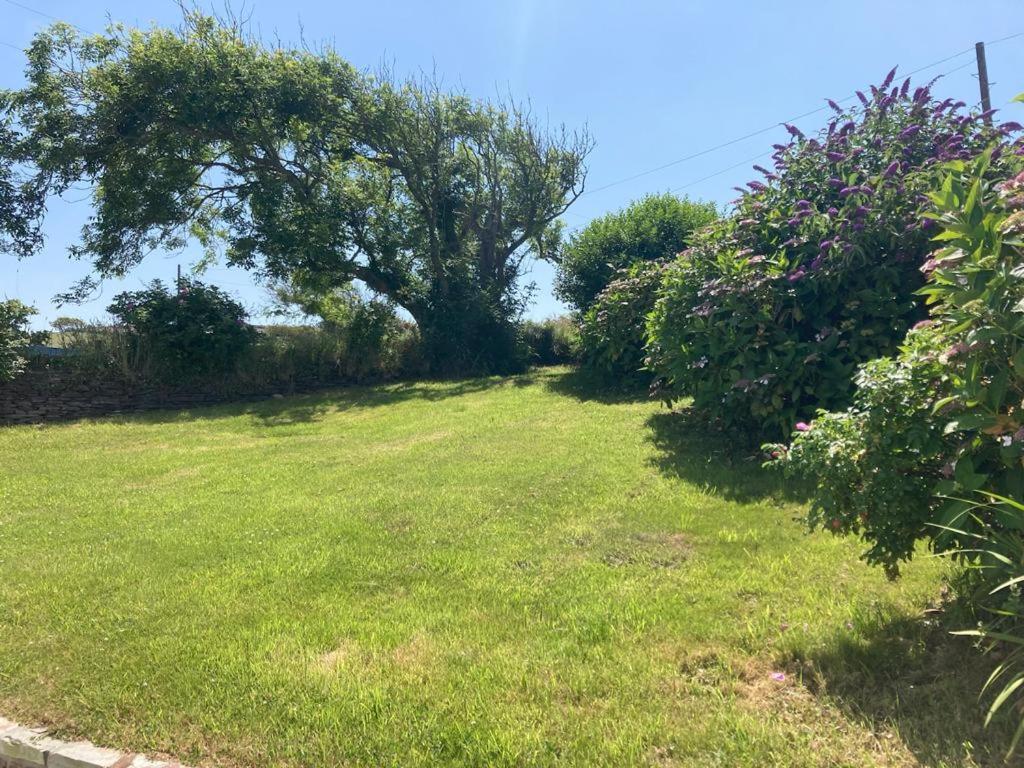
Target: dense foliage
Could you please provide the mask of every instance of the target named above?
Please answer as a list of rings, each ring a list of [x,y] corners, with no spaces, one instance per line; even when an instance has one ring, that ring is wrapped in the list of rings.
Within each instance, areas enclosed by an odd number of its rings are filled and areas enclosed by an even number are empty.
[[[24,363],[24,349],[30,340],[28,321],[35,310],[16,300],[0,301],[0,382],[11,380],[22,370]]]
[[[1007,156],[999,146],[972,163],[948,163],[941,187],[929,196],[942,231],[934,238],[941,246],[923,266],[928,282],[921,292],[930,303],[930,317],[911,332],[898,356],[870,362],[860,370],[854,406],[843,412],[821,414],[810,424],[802,424],[791,446],[770,446],[776,463],[789,473],[813,477],[815,489],[809,523],[837,532],[858,534],[870,544],[865,557],[895,575],[900,562],[911,557],[919,540],[967,567],[958,584],[960,595],[981,620],[977,628],[962,633],[980,637],[1000,658],[983,691],[992,694],[987,722],[1010,701],[1019,701],[1024,678],[1024,604],[1019,586],[1024,577],[1024,231],[1024,163],[1018,152]],[[1023,719],[1010,745],[1011,754],[1024,732]]]
[[[228,262],[325,292],[357,280],[407,310],[416,320],[434,371],[505,370],[520,365],[517,323],[525,300],[518,283],[525,259],[550,253],[560,239],[557,219],[582,191],[588,137],[542,130],[530,115],[515,107],[481,103],[428,82],[395,83],[388,77],[362,74],[333,52],[264,48],[236,26],[189,12],[181,29],[119,30],[84,38],[64,24],[37,35],[28,51],[27,87],[3,96],[14,147],[5,153],[35,168],[34,185],[58,195],[80,181],[92,184],[95,210],[74,253],[91,260],[99,276],[123,275],[154,249],[176,249],[192,237]]]
[[[698,202],[665,193],[646,197],[632,203],[625,209],[596,218],[580,231],[572,235],[569,242],[560,254],[555,289],[561,299],[579,311],[586,311],[619,270],[640,262],[663,261],[670,258],[687,246],[695,232],[714,221],[718,215],[714,204]]]
[[[909,81],[894,86],[892,72],[854,111],[840,110],[817,138],[806,138],[791,126],[792,142],[776,146],[774,170],[761,169],[766,179],[751,182],[736,203],[736,213],[682,255],[667,273],[649,328],[652,365],[665,383],[667,400],[692,394],[695,405],[730,426],[765,435],[788,435],[797,421],[811,416],[818,407],[830,409],[848,405],[857,364],[894,352],[911,325],[925,314],[916,292],[924,280],[919,268],[931,249],[932,221],[921,214],[936,163],[975,156],[1000,134],[977,116],[961,114],[961,104],[934,101],[927,86],[911,91]]]
[[[579,331],[575,322],[570,317],[562,315],[539,321],[524,321],[521,331],[523,340],[528,350],[530,364],[538,365],[553,365],[577,362],[579,357]]]
[[[943,246],[922,266],[929,282],[922,290],[930,305],[930,318],[911,331],[899,356],[870,362],[860,370],[854,406],[838,413],[822,413],[809,425],[802,425],[790,448],[774,446],[778,463],[788,471],[812,476],[817,481],[810,522],[838,532],[859,534],[871,544],[866,557],[894,572],[900,561],[910,557],[918,540],[927,540],[934,549],[973,563],[979,551],[978,542],[1006,529],[1020,529],[1019,515],[996,504],[975,511],[979,491],[1024,500],[1024,276],[1024,173],[1005,181],[1007,173],[1018,174],[1024,165],[1016,155],[1002,158],[994,170],[988,153],[975,162],[950,164],[941,188],[930,196],[942,231],[935,239]]]
[[[173,291],[157,279],[142,290],[118,294],[108,310],[142,358],[146,360],[158,377],[168,382],[204,378],[231,373],[254,341],[254,329],[246,323],[247,314],[243,307],[216,287],[188,279],[180,281]]]
[[[600,380],[617,382],[627,386],[647,381],[650,377],[645,371],[645,327],[647,316],[653,309],[665,267],[664,262],[651,261],[637,263],[623,270],[601,291],[583,317],[580,332],[581,362],[586,369]]]

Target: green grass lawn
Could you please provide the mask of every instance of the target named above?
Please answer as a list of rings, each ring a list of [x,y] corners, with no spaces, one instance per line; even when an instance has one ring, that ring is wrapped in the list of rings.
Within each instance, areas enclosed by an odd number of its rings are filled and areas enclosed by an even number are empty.
[[[988,753],[1004,743],[979,729],[978,665],[967,641],[949,637],[939,618],[922,613],[940,594],[942,563],[920,558],[895,585],[858,560],[858,544],[803,530],[800,503],[750,460],[685,417],[643,400],[588,399],[563,369],[514,378],[390,385],[176,413],[160,413],[0,431],[0,714],[112,747],[165,754],[202,766],[639,765],[665,766],[972,765],[998,762]]]

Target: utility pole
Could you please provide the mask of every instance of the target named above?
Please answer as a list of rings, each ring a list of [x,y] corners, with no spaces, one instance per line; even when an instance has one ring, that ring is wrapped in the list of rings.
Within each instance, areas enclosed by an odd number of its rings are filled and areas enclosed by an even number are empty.
[[[182,283],[181,268],[180,263],[177,266],[177,275],[176,282],[177,294],[181,296],[182,290]]]
[[[983,42],[977,42],[975,46],[981,99],[982,110],[986,113],[991,110],[991,103],[985,51],[985,47]],[[985,120],[986,124],[991,124],[992,120],[990,115],[986,115]]]

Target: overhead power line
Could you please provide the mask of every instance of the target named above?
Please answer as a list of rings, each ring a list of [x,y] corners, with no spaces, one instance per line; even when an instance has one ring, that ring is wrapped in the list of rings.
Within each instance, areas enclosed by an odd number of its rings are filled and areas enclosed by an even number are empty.
[[[776,130],[787,123],[794,123],[800,120],[822,112],[830,108],[825,105],[743,135],[617,180],[585,192],[583,196],[594,194],[714,152],[742,142],[748,139]],[[903,79],[974,52],[974,45],[960,51],[900,75]],[[986,45],[993,45],[1024,36],[1024,32],[1018,32],[986,43]],[[970,65],[974,61],[970,61],[939,76],[944,76]],[[836,102],[842,104],[858,98],[853,94]]]
[[[78,25],[60,18],[17,1],[18,0],[2,0],[7,4],[34,14],[52,21],[64,23],[76,28],[87,34],[94,34],[88,30]]]

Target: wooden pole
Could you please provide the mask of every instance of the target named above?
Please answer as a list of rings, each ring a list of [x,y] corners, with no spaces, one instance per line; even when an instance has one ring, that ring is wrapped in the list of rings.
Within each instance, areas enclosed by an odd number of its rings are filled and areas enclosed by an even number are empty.
[[[990,96],[985,47],[983,42],[977,42],[975,46],[982,108],[983,112],[988,112],[991,108],[991,100]],[[987,115],[985,118],[986,123],[991,124],[991,116]]]

